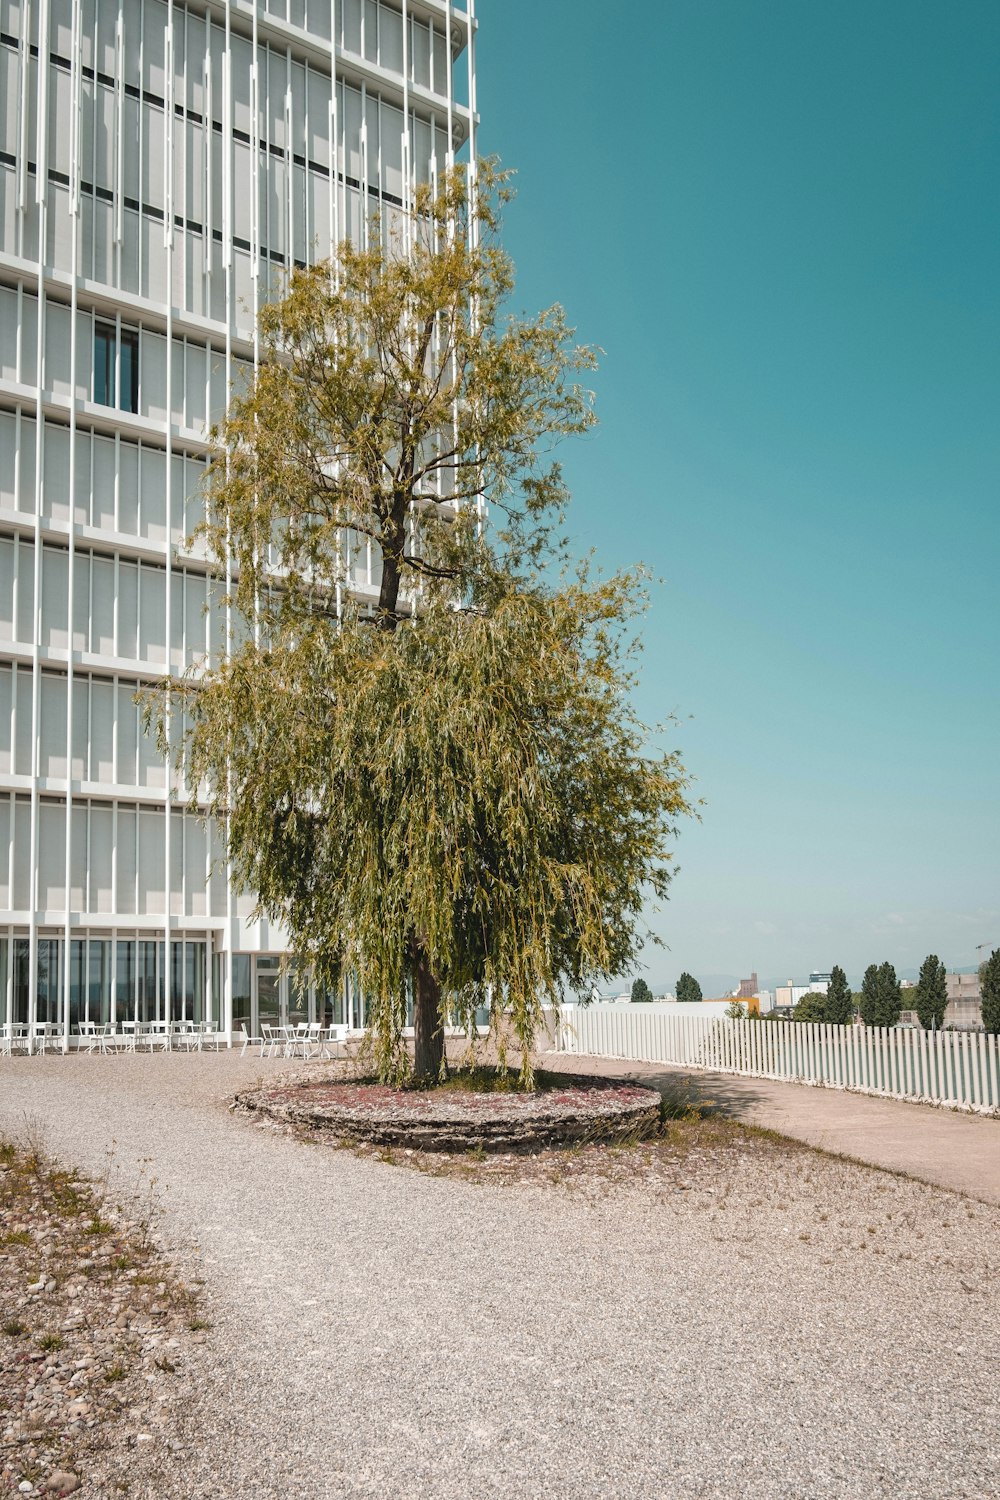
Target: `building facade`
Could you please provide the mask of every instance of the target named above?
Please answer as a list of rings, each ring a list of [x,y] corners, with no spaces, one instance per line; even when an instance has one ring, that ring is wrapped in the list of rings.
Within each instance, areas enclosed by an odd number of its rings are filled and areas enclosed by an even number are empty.
[[[137,690],[225,651],[230,621],[213,597],[204,560],[184,542],[199,519],[208,427],[225,411],[230,389],[254,370],[256,313],[292,266],[325,257],[341,238],[364,239],[375,209],[390,233],[418,181],[433,181],[475,142],[474,12],[446,0],[191,0],[0,0],[0,1023],[54,1022],[68,1042],[81,1021],[202,1020],[221,1026],[315,1015],[359,1022],[356,996],[318,996],[281,967],[285,934],[249,917],[255,901],[230,887],[216,834],[174,800],[169,768],[142,727]],[[361,594],[374,585],[372,556],[358,553],[351,578]]]

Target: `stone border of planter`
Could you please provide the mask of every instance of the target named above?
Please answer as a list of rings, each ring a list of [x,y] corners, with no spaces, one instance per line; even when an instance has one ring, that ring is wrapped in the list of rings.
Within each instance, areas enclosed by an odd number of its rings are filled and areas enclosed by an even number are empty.
[[[232,1102],[235,1109],[327,1135],[334,1140],[432,1152],[521,1152],[580,1143],[614,1143],[644,1139],[655,1133],[660,1123],[660,1094],[641,1085],[598,1078],[539,1074],[542,1086],[534,1093],[478,1093],[462,1090],[400,1090],[369,1082],[292,1078],[238,1094]]]

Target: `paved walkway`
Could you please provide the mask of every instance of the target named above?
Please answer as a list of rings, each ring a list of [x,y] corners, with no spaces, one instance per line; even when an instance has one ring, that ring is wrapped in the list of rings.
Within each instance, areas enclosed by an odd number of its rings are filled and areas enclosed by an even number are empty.
[[[680,1067],[565,1054],[545,1056],[545,1067],[631,1078],[652,1085],[671,1100],[713,1105],[743,1123],[767,1128],[815,1147],[967,1194],[986,1203],[1000,1204],[1000,1119],[828,1088],[709,1072],[691,1072]]]

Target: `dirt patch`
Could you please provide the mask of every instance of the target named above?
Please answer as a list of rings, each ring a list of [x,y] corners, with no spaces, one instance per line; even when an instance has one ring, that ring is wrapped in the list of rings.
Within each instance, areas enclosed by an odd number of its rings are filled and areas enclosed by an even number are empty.
[[[559,1146],[594,1142],[621,1143],[644,1139],[658,1131],[661,1111],[659,1094],[645,1086],[603,1079],[541,1074],[537,1091],[530,1093],[494,1088],[486,1091],[460,1086],[430,1090],[396,1089],[366,1080],[329,1078],[293,1079],[238,1094],[233,1107],[342,1141],[424,1152],[459,1152],[521,1154]]]
[[[141,1204],[125,1210],[110,1201],[104,1188],[52,1163],[36,1146],[0,1142],[0,1492],[21,1494],[136,1493],[136,1479],[152,1470],[160,1475],[176,1458],[173,1439],[176,1413],[195,1396],[185,1374],[189,1352],[204,1336],[195,1288],[185,1284],[151,1241]]]

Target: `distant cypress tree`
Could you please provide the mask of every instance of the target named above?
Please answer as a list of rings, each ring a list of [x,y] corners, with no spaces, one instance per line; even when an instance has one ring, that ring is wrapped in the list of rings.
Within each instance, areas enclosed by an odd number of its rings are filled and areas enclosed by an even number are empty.
[[[845,971],[840,966],[833,966],[826,999],[826,1012],[825,1019],[832,1024],[848,1025],[852,1021],[854,1009],[854,997],[847,983]]]
[[[987,1032],[1000,1035],[1000,948],[993,951],[990,957],[980,968],[981,992],[981,1013],[983,1024]]]
[[[865,971],[860,1000],[861,1015],[866,1025],[880,1027],[890,1027],[897,1024],[902,1007],[902,995],[893,965],[887,961],[880,966],[870,965]]]
[[[647,983],[644,978],[639,977],[634,980],[631,989],[631,1003],[647,1003],[653,1001],[653,995]]]
[[[923,962],[915,992],[915,1007],[921,1026],[925,1029],[940,1028],[943,1023],[947,1005],[947,990],[945,965],[932,953]]]
[[[685,971],[677,981],[676,992],[676,998],[678,1002],[701,1002],[703,997],[700,985],[696,979]]]
[[[863,978],[859,1000],[859,1008],[862,1019],[865,1025],[873,1025],[877,1023],[873,1019],[878,1005],[878,965],[872,964],[866,968]]]

